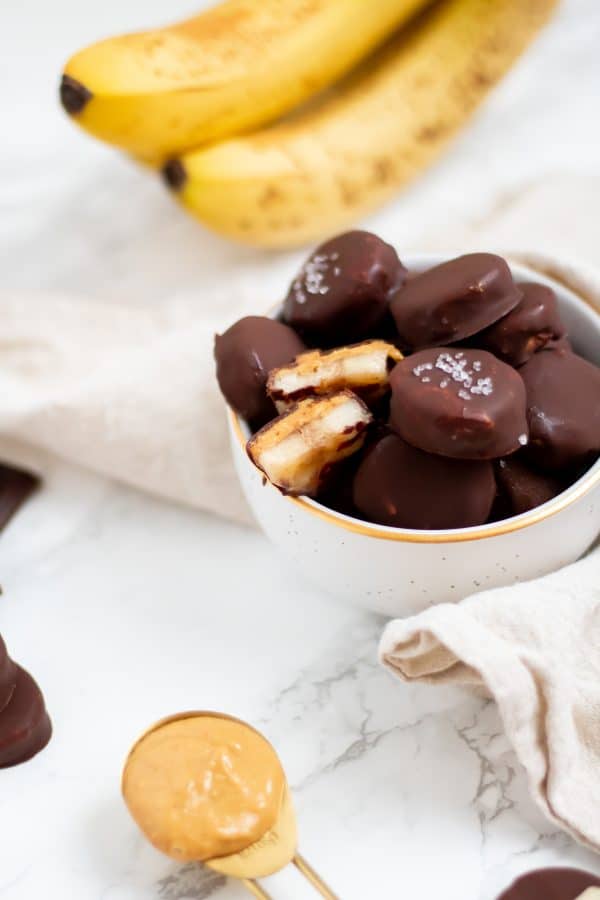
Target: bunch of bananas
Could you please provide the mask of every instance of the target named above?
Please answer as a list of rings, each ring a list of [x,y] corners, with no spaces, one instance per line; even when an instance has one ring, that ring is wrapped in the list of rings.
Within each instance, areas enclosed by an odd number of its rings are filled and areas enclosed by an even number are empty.
[[[322,237],[377,206],[433,160],[546,22],[558,0],[345,0],[229,0],[188,20],[163,29],[104,40],[77,53],[67,63],[60,88],[63,107],[84,129],[162,171],[167,183],[185,207],[213,230],[247,243],[267,247],[293,246]]]

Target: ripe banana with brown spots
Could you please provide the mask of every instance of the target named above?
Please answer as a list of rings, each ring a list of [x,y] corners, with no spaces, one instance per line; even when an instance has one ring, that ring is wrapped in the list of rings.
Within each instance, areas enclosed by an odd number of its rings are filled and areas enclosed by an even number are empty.
[[[558,0],[443,0],[418,18],[335,89],[309,107],[276,124],[180,156],[165,165],[164,176],[184,206],[211,229],[243,242],[264,247],[286,247],[313,241],[346,225],[379,205],[433,161],[548,20]]]
[[[331,0],[228,0],[190,19],[162,29],[110,38],[81,50],[69,60],[64,70],[60,95],[64,107],[77,123],[96,137],[116,145],[143,160],[151,161],[263,125],[292,109],[346,73],[430,0]]]

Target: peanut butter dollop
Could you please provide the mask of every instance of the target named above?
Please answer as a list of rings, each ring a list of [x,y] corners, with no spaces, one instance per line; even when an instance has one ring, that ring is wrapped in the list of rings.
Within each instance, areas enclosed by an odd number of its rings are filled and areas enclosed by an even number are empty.
[[[285,784],[285,777],[275,751],[263,737],[248,726],[236,720],[223,717],[199,714],[176,718],[159,725],[141,738],[131,751],[124,770],[122,787],[125,801],[136,823],[156,848],[179,861],[201,861],[236,853],[256,842],[273,826],[279,813]]]

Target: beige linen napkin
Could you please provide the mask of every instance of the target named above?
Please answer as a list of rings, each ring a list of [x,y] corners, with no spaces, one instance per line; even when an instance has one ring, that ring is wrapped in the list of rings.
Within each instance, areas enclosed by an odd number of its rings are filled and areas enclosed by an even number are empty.
[[[420,681],[436,684],[456,684],[482,687],[496,700],[507,736],[527,774],[531,794],[547,817],[580,841],[600,851],[600,546],[581,561],[536,581],[479,593],[457,604],[437,605],[410,619],[392,621],[385,630],[380,643],[380,657],[385,666],[406,681]]]
[[[27,465],[44,474],[55,456],[79,464],[154,494],[242,521],[251,521],[232,469],[227,443],[224,406],[214,381],[212,351],[214,333],[220,325],[217,314],[198,315],[191,303],[175,301],[160,309],[108,304],[76,296],[0,291],[0,460]]]

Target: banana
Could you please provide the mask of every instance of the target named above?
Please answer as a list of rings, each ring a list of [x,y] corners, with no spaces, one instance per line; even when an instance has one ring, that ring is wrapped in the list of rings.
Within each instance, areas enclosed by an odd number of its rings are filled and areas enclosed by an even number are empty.
[[[165,165],[164,177],[185,207],[211,229],[246,243],[264,247],[288,247],[318,240],[373,209],[416,175],[436,157],[548,19],[558,0],[445,0],[418,18],[349,78],[320,101],[275,125],[185,155]]]
[[[187,21],[162,29],[112,38],[83,49],[69,60],[64,70],[60,93],[63,106],[84,129],[103,140],[123,148],[140,159],[150,161],[254,128],[287,112],[346,73],[403,22],[431,0],[376,0],[375,7],[372,0],[229,0]]]

